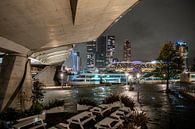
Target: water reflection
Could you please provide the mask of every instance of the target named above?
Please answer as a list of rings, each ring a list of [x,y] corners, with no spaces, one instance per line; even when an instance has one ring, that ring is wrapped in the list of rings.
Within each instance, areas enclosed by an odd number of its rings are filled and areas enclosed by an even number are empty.
[[[78,88],[74,88],[67,90],[47,90],[45,94],[44,103],[47,104],[48,102],[56,99],[65,100],[65,108],[68,110],[76,110],[76,103],[81,99],[89,99],[96,102],[96,103],[100,103],[107,97],[113,94],[123,94],[128,96],[132,98],[136,101],[138,96],[138,91],[140,92],[139,99],[141,104],[147,106],[153,106],[154,108],[158,108],[160,107],[165,111],[169,110],[169,105],[170,99],[169,101],[168,97],[165,92],[164,92],[166,88],[166,84],[157,84],[153,85],[149,84],[151,85],[134,85],[130,86],[136,88],[135,89],[134,91],[129,91],[131,87],[127,85],[123,85],[103,86],[98,87]],[[179,100],[178,99],[172,96],[168,96],[170,97],[172,101],[171,103],[175,105],[182,105],[177,102]]]
[[[44,102],[44,104],[48,104],[50,100],[51,101],[56,99],[65,100],[65,107],[68,111],[77,109],[76,108],[76,103],[81,99],[89,99],[96,102],[96,103],[100,103],[107,97],[113,94],[118,94],[123,93],[127,94],[131,96],[132,93],[129,93],[129,86],[118,85],[114,85],[112,86],[107,86],[82,88],[73,88],[69,90],[47,90],[44,95],[45,95]],[[125,93],[126,92],[128,93]]]
[[[139,107],[144,111],[148,113],[146,114],[150,117],[150,121],[148,124],[148,128],[153,129],[159,129],[164,128],[168,129],[170,121],[174,121],[174,122],[179,124],[174,126],[183,129],[188,129],[184,127],[189,126],[193,127],[193,122],[195,119],[195,103],[192,103],[188,101],[183,98],[180,98],[171,94],[166,94],[165,90],[166,88],[166,84],[155,84],[145,85],[139,84],[141,85],[133,85],[133,86],[135,90],[133,91],[129,91],[130,87],[131,86],[124,86],[119,85],[107,86],[96,87],[86,88],[73,88],[69,90],[47,90],[45,94],[44,103],[48,103],[50,101],[48,100],[60,99],[64,99],[65,101],[65,110],[68,111],[75,111],[76,109],[76,104],[79,100],[84,98],[89,99],[98,103],[99,103],[106,97],[111,95],[112,94],[118,94],[120,93],[128,96],[132,98],[136,101],[137,101],[138,89],[139,89],[140,94],[139,98],[141,106]],[[179,87],[182,85],[178,84],[173,84],[177,86],[175,87]],[[185,123],[182,123],[181,120],[184,120],[185,118]],[[172,84],[170,84],[170,89],[172,86]],[[192,85],[187,85],[190,86]]]

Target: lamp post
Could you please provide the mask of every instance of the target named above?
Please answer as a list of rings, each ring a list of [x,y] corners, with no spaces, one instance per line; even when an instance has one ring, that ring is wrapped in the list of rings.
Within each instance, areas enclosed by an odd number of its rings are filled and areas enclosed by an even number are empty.
[[[63,88],[63,84],[64,82],[63,83],[64,79],[64,74],[62,73],[60,74],[61,80],[61,85]]]
[[[130,85],[129,89],[131,90],[129,91],[133,91],[134,89],[132,85],[132,82],[133,76],[130,74],[128,78]]]
[[[133,76],[131,75],[129,75],[128,78],[129,81],[130,79],[130,85],[132,82]]]
[[[126,85],[128,85],[128,78],[129,74],[127,73],[125,73],[126,79]]]
[[[137,94],[137,98],[138,104],[140,102],[139,99],[140,93],[139,95],[140,92],[139,79],[141,75],[138,73],[137,72],[136,78],[138,86]]]

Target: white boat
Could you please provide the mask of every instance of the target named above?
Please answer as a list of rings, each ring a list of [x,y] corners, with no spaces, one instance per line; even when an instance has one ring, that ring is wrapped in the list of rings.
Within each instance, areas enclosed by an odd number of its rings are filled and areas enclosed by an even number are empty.
[[[127,80],[125,80],[126,78],[125,74],[98,74],[88,73],[84,73],[86,74],[74,75],[76,76],[72,79],[70,79],[68,80],[69,84],[74,85],[99,85],[103,84],[101,85],[110,84],[118,84],[123,83]]]

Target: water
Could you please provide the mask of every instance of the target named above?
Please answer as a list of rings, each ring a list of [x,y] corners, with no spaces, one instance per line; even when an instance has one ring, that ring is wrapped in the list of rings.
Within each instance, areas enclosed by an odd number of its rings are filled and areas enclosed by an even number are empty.
[[[48,90],[43,94],[45,95],[44,100],[44,104],[46,104],[50,101],[57,99],[62,100],[62,99],[65,100],[65,106],[64,106],[67,111],[72,111],[76,110],[76,106],[77,102],[81,99],[88,99],[93,101],[97,103],[101,103],[105,98],[113,94],[117,94],[124,93],[128,91],[129,91],[129,86],[118,85],[114,85],[112,86],[104,86],[96,87],[78,88],[74,88],[67,90]]]
[[[180,98],[179,95],[167,94],[165,91],[166,85],[164,84],[150,84],[146,85],[138,84],[136,85],[132,85],[136,88],[135,89],[134,91],[129,91],[129,86],[113,85],[115,86],[106,86],[86,88],[75,88],[68,90],[49,90],[45,93],[45,97],[44,102],[47,103],[49,99],[50,100],[55,99],[64,99],[65,101],[65,107],[66,111],[71,111],[76,110],[76,103],[81,99],[89,99],[98,103],[101,103],[102,100],[108,96],[112,94],[118,94],[120,93],[125,94],[131,97],[137,102],[138,92],[139,90],[139,100],[141,109],[146,112],[150,120],[148,124],[148,128],[151,129],[190,129],[194,128],[195,116],[195,102],[193,102],[189,100],[182,96]],[[176,84],[175,83],[176,87],[181,85],[183,84]],[[195,85],[191,85],[189,86],[193,86]]]

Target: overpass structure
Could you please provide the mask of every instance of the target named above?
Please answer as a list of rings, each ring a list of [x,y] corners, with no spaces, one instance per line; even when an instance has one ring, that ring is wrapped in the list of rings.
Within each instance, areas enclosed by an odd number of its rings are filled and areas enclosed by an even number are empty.
[[[69,52],[73,44],[94,40],[99,36],[114,23],[118,21],[126,12],[130,11],[139,0],[3,0],[0,4],[0,52],[5,53],[3,57],[3,62],[1,65],[0,84],[1,88],[0,95],[0,111],[4,110],[11,106],[15,108],[26,109],[31,105],[30,102],[32,81],[30,73],[30,64],[28,58],[31,56],[44,62],[51,63],[59,62],[59,59],[64,60]]]

